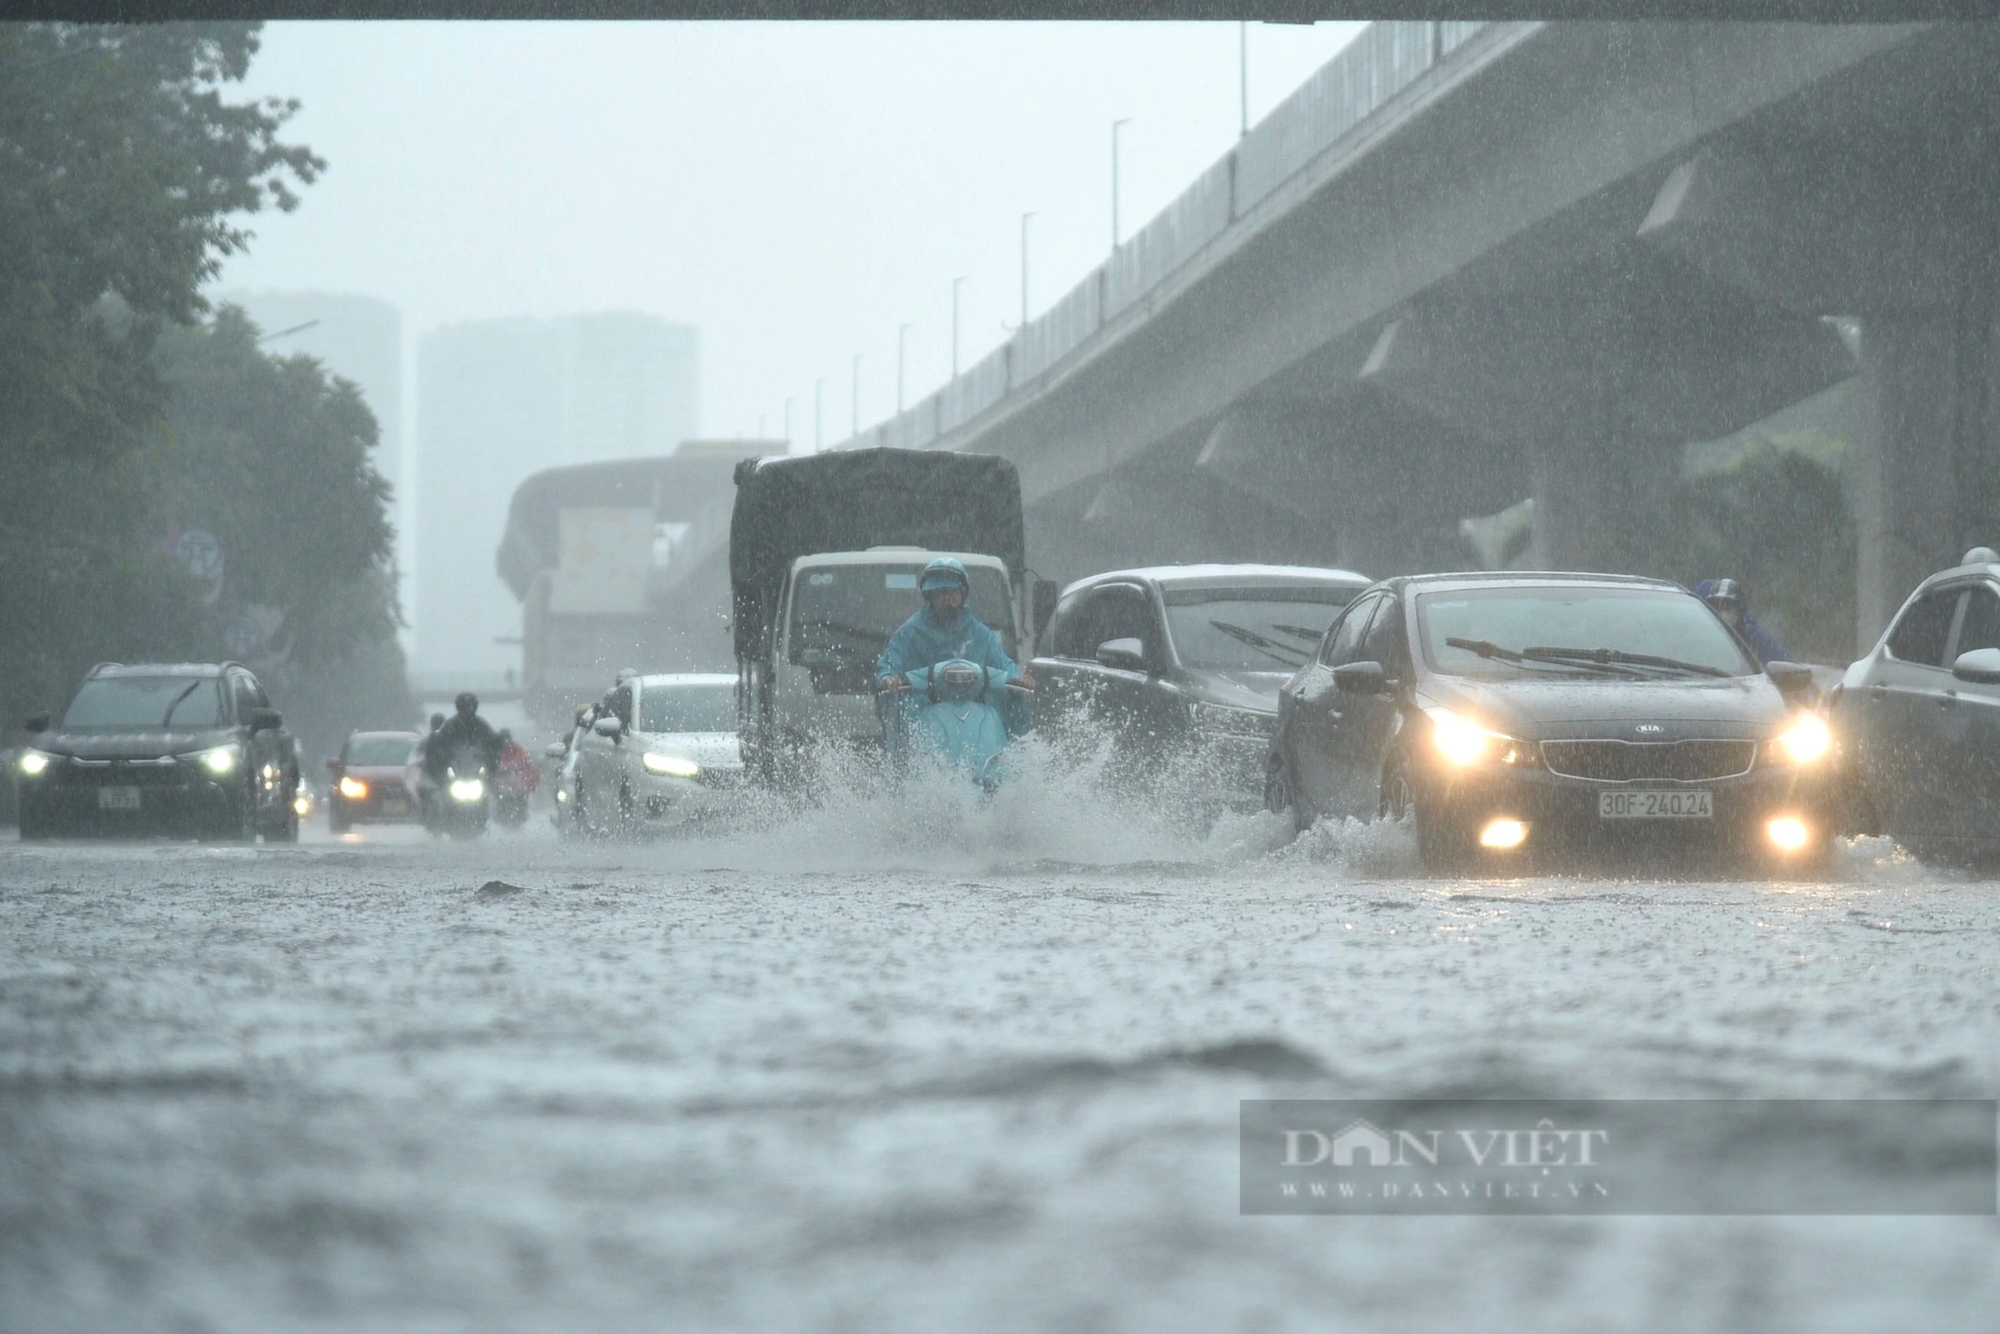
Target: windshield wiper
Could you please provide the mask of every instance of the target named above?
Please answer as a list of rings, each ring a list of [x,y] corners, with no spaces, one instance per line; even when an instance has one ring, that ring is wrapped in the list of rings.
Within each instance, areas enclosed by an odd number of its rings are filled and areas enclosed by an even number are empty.
[[[1523,649],[1523,655],[1532,659],[1561,662],[1586,661],[1595,664],[1617,664],[1677,671],[1719,678],[1729,677],[1731,673],[1713,666],[1657,655],[1631,653],[1607,648],[1577,648],[1546,646],[1531,646]]]
[[[1546,666],[1554,668],[1578,668],[1631,677],[1632,673],[1616,666],[1591,660],[1570,661],[1530,655],[1536,652],[1532,649],[1523,652],[1505,648],[1486,640],[1475,640],[1448,636],[1445,643],[1449,646],[1472,652],[1483,658],[1499,660],[1522,666]]]
[[[1280,623],[1271,625],[1273,629],[1316,644],[1324,637],[1324,628],[1317,630],[1302,626]]]
[[[204,682],[200,679],[196,679],[180,692],[169,705],[162,720],[161,726],[163,730],[169,728],[174,711]]]
[[[1294,651],[1288,646],[1231,623],[1212,619],[1208,622],[1213,628],[1279,661],[1285,665],[1295,667],[1302,665],[1305,660],[1305,655],[1292,656]]]

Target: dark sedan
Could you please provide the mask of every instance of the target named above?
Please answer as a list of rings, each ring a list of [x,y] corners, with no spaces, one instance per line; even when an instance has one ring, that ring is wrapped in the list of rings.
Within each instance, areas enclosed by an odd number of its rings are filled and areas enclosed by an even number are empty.
[[[1439,868],[1518,865],[1537,854],[1707,853],[1777,865],[1808,865],[1825,852],[1831,833],[1828,727],[1809,707],[1809,670],[1782,662],[1765,669],[1707,606],[1677,584],[1606,574],[1427,575],[1387,580],[1356,599],[1282,691],[1279,733],[1269,759],[1267,803],[1304,827],[1320,816],[1413,818],[1425,864]]]
[[[238,664],[104,664],[91,669],[59,720],[43,716],[27,720],[30,742],[16,761],[20,782],[20,829],[24,839],[70,834],[179,833],[238,839],[296,840],[299,777],[295,743],[252,672]]]
[[[407,731],[353,732],[345,741],[339,756],[327,762],[334,780],[328,796],[329,830],[339,834],[358,822],[402,822],[416,819],[416,800],[406,784],[406,769],[420,734]]]
[[[1354,572],[1306,567],[1214,564],[1147,568],[1104,573],[1066,587],[1042,637],[1043,654],[1031,666],[1040,686],[1036,707],[1037,728],[1061,738],[1108,739],[1133,770],[1168,777],[1197,768],[1215,796],[1255,803],[1261,790],[1263,761],[1276,726],[1278,687],[1309,656],[1334,615],[1371,581]]]
[[[1913,593],[1869,655],[1850,666],[1829,707],[1845,773],[1854,784],[1854,824],[1859,832],[1891,834],[1920,857],[1947,862],[1990,863],[2000,858],[2000,564],[1979,563],[1934,574]]]

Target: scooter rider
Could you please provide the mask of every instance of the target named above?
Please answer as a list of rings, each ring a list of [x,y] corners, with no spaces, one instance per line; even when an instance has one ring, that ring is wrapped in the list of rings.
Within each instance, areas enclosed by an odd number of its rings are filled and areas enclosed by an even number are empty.
[[[1766,665],[1773,661],[1791,661],[1790,653],[1779,639],[1751,615],[1747,597],[1738,581],[1732,577],[1700,581],[1692,590],[1713,608],[1722,619],[1743,638],[1761,663]]]
[[[964,565],[953,557],[937,557],[924,568],[917,583],[925,604],[894,633],[877,664],[877,708],[885,727],[885,739],[893,756],[900,756],[908,714],[894,698],[910,690],[906,672],[957,658],[1004,672],[1010,682],[1032,690],[1037,685],[1031,675],[1008,658],[997,635],[965,607],[971,583]],[[1020,731],[1025,722],[1022,708],[1007,708],[1009,734]]]
[[[468,690],[455,698],[455,714],[435,729],[427,739],[425,762],[426,775],[435,783],[442,780],[450,758],[465,749],[475,750],[482,758],[490,771],[497,772],[503,744],[499,735],[486,721],[478,716],[478,698]]]

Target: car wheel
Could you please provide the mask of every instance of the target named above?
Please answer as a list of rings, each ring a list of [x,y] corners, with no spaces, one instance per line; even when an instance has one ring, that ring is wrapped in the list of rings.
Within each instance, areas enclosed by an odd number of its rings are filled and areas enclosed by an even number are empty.
[[[1287,757],[1281,752],[1268,760],[1264,797],[1266,809],[1276,814],[1290,814],[1295,834],[1306,832],[1315,821],[1315,815],[1299,796]]]
[[[627,784],[621,782],[618,797],[618,813],[621,826],[627,833],[637,824],[638,818],[636,803]]]
[[[18,816],[19,836],[22,841],[43,840],[52,837],[54,833],[52,825],[47,821],[28,803],[23,802],[20,807]]]
[[[339,804],[330,803],[328,810],[328,821],[330,833],[339,834],[347,832],[351,826],[352,821]]]
[[[1470,839],[1457,823],[1429,808],[1421,798],[1404,760],[1392,761],[1384,776],[1379,811],[1382,818],[1401,821],[1407,818],[1414,822],[1419,855],[1426,871],[1448,873],[1466,870],[1474,860],[1474,850]]]

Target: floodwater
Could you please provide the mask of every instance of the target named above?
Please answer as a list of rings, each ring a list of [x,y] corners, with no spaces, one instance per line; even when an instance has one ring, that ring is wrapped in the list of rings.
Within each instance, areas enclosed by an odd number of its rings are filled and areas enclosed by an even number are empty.
[[[388,829],[332,840],[317,823],[299,847],[0,843],[0,1330],[810,1330],[814,1331],[1955,1330],[1990,1327],[2000,1302],[1994,1218],[1245,1218],[1237,1208],[1237,1104],[1270,1097],[1993,1097],[2000,1076],[1999,887],[1926,871],[1880,840],[1849,845],[1822,883],[1425,879],[1399,828],[1325,825],[1293,843],[1274,816],[1230,817],[1212,832],[1062,784],[1021,781],[993,801],[848,799],[802,813],[756,812],[757,830],[635,844],[565,844],[541,826],[455,846]]]

